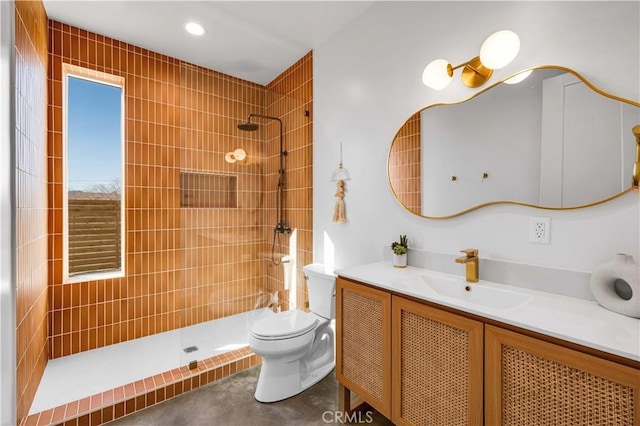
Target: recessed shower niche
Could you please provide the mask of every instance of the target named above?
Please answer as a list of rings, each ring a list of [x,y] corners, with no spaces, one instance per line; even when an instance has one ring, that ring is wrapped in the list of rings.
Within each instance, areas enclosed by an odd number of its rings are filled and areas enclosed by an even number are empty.
[[[230,175],[180,172],[180,207],[185,208],[237,208],[237,176]]]

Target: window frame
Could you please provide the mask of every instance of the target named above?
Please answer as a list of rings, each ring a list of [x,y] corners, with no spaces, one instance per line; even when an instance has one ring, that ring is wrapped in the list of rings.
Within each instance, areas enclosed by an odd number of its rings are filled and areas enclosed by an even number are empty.
[[[69,64],[62,63],[62,118],[63,122],[62,127],[63,155],[62,162],[63,168],[62,172],[63,248],[63,284],[123,277],[125,276],[126,242],[125,223],[126,219],[125,212],[125,168],[125,77],[118,76]],[[68,87],[69,77],[77,78],[116,87],[121,88],[120,133],[120,149],[121,172],[120,181],[122,182],[120,198],[120,237],[121,241],[120,266],[119,270],[96,272],[86,272],[69,276],[69,250],[68,177]]]

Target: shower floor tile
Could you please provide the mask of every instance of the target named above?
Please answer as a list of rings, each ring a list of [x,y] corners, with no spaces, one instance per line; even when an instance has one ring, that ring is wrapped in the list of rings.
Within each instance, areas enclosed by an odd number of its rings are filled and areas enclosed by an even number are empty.
[[[30,410],[30,414],[37,413],[113,389],[162,374],[188,364],[192,360],[202,360],[247,346],[250,327],[258,319],[271,313],[264,309],[240,314],[184,328],[133,340],[48,361],[47,365]],[[194,346],[199,349],[187,353],[182,349]]]

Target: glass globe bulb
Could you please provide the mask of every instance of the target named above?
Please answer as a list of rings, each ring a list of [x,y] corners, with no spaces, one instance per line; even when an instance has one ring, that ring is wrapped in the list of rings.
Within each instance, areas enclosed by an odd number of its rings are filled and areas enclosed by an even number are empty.
[[[243,161],[246,157],[246,152],[245,150],[241,148],[238,148],[233,151],[233,155],[237,161]]]
[[[236,159],[233,152],[229,152],[225,154],[225,161],[228,163],[232,164],[236,162]]]
[[[520,41],[518,35],[512,31],[508,30],[503,30],[495,33],[488,37],[483,44],[480,51],[480,60],[484,66],[493,70],[502,68],[509,64],[516,56],[520,47]]]
[[[447,87],[450,83],[453,77],[449,75],[448,70],[449,62],[443,59],[436,59],[428,64],[423,71],[422,78],[423,84],[435,90],[441,90]]]
[[[532,70],[527,70],[529,71],[523,71],[504,81],[504,83],[509,84],[516,84],[521,82],[527,78],[532,72]]]

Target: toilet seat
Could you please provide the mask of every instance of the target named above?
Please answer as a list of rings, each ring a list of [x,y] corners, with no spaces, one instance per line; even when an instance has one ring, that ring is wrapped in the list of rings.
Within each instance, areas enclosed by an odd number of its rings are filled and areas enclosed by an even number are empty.
[[[251,333],[256,339],[265,340],[278,340],[294,338],[305,334],[314,330],[318,323],[318,319],[314,314],[296,310],[292,310],[271,315],[256,322],[252,328]]]

